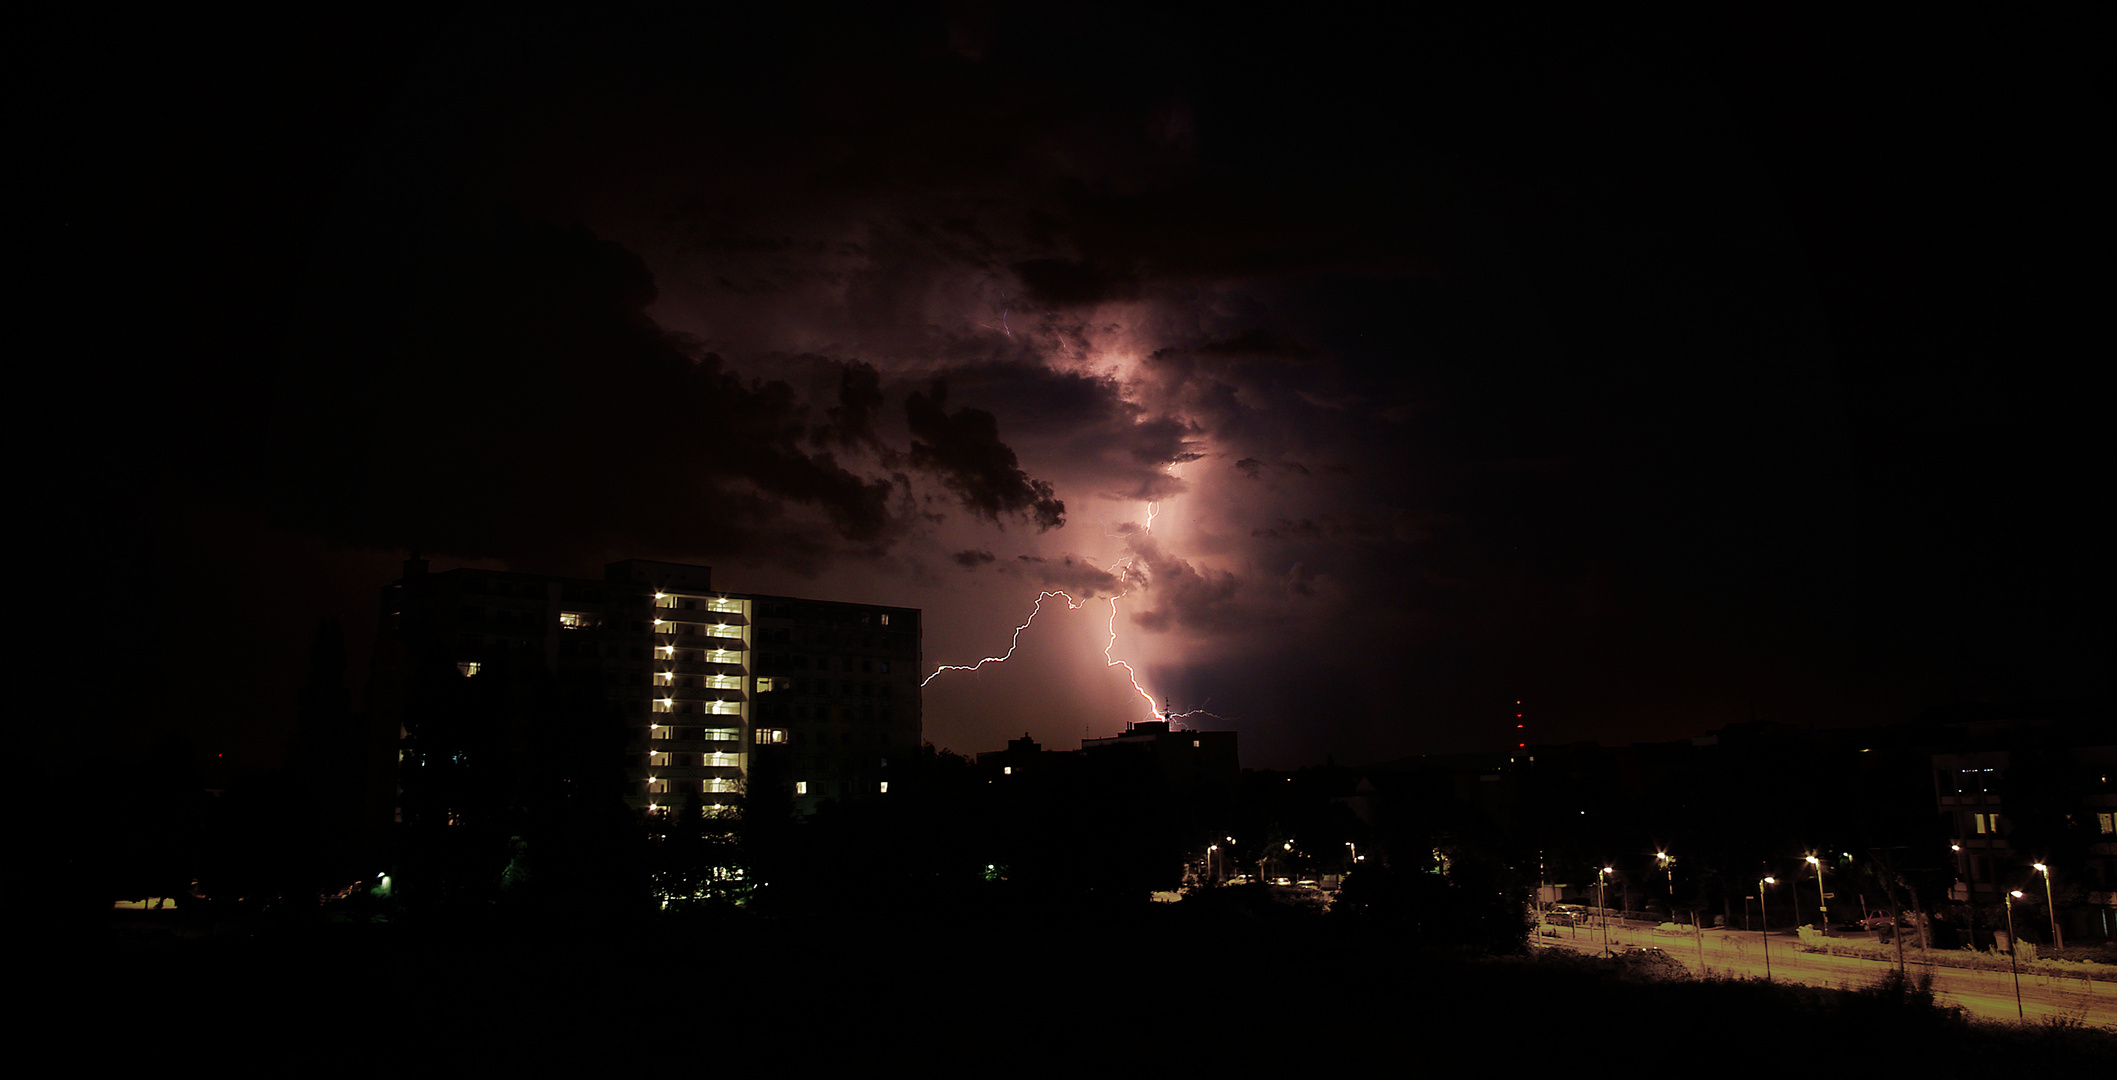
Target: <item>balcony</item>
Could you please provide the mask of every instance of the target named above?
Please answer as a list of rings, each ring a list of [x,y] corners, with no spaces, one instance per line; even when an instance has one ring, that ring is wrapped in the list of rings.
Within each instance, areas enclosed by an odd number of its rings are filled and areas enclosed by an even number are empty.
[[[671,628],[671,624],[665,624],[655,630],[656,647],[670,646],[680,649],[715,650],[739,652],[748,647],[739,635],[739,628],[728,627],[725,634],[679,632]],[[711,631],[717,628],[705,627],[701,631]]]
[[[658,597],[655,602],[656,610],[693,611],[708,614],[744,616],[745,601],[720,597],[685,596],[672,594]],[[685,603],[693,606],[684,607]]]
[[[666,681],[657,676],[649,688],[651,698],[671,698],[681,701],[711,701],[726,700],[727,693],[731,691],[739,692],[743,688],[744,678],[736,675],[718,675],[714,676],[676,676],[677,681]],[[701,685],[684,685],[685,678]]]
[[[739,676],[743,665],[738,653],[737,658],[729,661],[691,660],[658,660],[664,669],[683,675],[716,675]],[[730,672],[730,667],[738,669]]]
[[[638,753],[715,754],[736,757],[740,755],[742,745],[741,741],[686,739],[654,739],[647,743],[635,743],[631,752]]]

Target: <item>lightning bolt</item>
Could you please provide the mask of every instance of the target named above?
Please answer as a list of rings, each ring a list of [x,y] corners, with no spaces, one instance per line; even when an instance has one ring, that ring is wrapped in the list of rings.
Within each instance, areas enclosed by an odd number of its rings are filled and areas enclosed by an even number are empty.
[[[1204,707],[1178,712],[1157,708],[1154,697],[1139,683],[1136,670],[1126,661],[1114,656],[1117,634],[1118,601],[1130,595],[1133,589],[1129,587],[1109,597],[1110,612],[1106,625],[1107,637],[1103,652],[1107,667],[1124,668],[1130,686],[1148,706],[1148,719],[1175,721],[1201,715],[1224,720],[1231,719],[1209,711]],[[1019,637],[1034,621],[1044,600],[1056,597],[1064,600],[1069,610],[1078,610],[1085,606],[1085,601],[1077,600],[1063,590],[1040,591],[1026,620],[1014,629],[1008,649],[1003,654],[983,658],[972,664],[939,666],[920,683],[922,689],[945,671],[976,671],[988,663],[1001,663],[1011,658],[1019,645]],[[1110,573],[1129,583],[1142,580],[1132,555],[1110,565]],[[1160,500],[1148,502],[1144,531],[1150,533],[1161,506]],[[1173,466],[1169,475],[1180,475]]]
[[[1069,609],[1078,609],[1083,605],[1063,591],[1054,590],[1041,592],[1034,603],[1029,618],[1015,628],[1008,651],[998,656],[988,656],[968,665],[941,665],[920,684],[922,688],[945,671],[974,671],[986,664],[1003,662],[1011,657],[1018,646],[1020,633],[1030,626],[1039,612],[1043,601],[1053,597],[1063,598]]]
[[[1009,299],[1004,290],[998,290],[1002,301],[1001,310],[1001,323],[997,326],[987,323],[977,322],[976,325],[988,329],[998,329],[1008,336],[1013,336],[1008,322],[1009,312]]]
[[[1034,622],[1044,600],[1056,597],[1064,600],[1069,610],[1077,610],[1085,606],[1085,601],[1077,600],[1063,590],[1047,590],[1039,593],[1028,618],[1014,629],[1009,648],[1002,654],[983,658],[972,664],[958,665],[941,665],[920,684],[922,688],[946,671],[974,671],[989,663],[1001,663],[1011,658],[1018,647],[1020,634]],[[1106,667],[1122,667],[1126,672],[1131,686],[1149,706],[1150,716],[1158,717],[1152,696],[1137,682],[1137,673],[1129,663],[1113,656],[1117,632],[1115,626],[1118,610],[1118,601],[1130,593],[1128,591],[1109,597],[1110,613],[1107,628],[1108,635],[1104,651]],[[1128,561],[1113,565],[1113,572],[1126,568]]]
[[[1152,695],[1139,685],[1136,672],[1127,662],[1115,658],[1112,654],[1116,640],[1115,622],[1117,617],[1118,603],[1123,594],[1110,597],[1110,618],[1107,626],[1108,636],[1104,652],[1107,667],[1123,667],[1134,690],[1146,701],[1151,716],[1158,715]]]

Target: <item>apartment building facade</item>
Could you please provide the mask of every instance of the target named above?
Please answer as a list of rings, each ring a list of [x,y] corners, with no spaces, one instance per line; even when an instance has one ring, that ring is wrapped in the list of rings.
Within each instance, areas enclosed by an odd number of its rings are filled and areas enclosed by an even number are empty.
[[[716,590],[709,567],[638,560],[611,563],[601,580],[464,568],[435,574],[416,555],[384,590],[371,700],[380,715],[396,721],[404,744],[399,766],[403,813],[455,814],[451,801],[506,799],[504,792],[557,783],[615,788],[630,808],[650,813],[719,813],[767,784],[805,813],[824,800],[887,795],[893,759],[906,763],[920,746],[920,610]]]

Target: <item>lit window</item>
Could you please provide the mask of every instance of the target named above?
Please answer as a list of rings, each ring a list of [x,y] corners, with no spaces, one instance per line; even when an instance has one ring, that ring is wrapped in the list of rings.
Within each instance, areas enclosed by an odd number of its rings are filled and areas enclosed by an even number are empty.
[[[456,666],[461,674],[466,678],[476,676],[479,672],[482,665],[478,662],[459,662]]]
[[[1003,766],[1003,775],[1012,775],[1012,766]]]
[[[808,794],[808,781],[795,781],[795,794],[798,796],[804,796]]]
[[[880,625],[886,626],[890,624],[890,618],[889,614],[885,613],[880,615]]]
[[[2099,833],[2107,835],[2117,833],[2117,813],[2097,813],[2097,818]]]
[[[881,781],[879,784],[879,793],[887,793],[889,789],[889,781]]]

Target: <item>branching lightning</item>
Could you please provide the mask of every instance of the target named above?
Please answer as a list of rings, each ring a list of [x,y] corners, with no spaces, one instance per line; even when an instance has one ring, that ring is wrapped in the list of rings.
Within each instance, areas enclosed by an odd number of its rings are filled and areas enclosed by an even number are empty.
[[[1119,601],[1132,593],[1131,583],[1146,587],[1145,573],[1134,565],[1136,557],[1129,555],[1110,565],[1110,573],[1129,585],[1124,590],[1108,597],[1110,607],[1104,653],[1106,667],[1123,668],[1132,688],[1148,706],[1150,719],[1179,720],[1199,716],[1227,719],[1202,707],[1179,712],[1169,711],[1165,706],[1157,707],[1154,697],[1139,683],[1137,672],[1128,662],[1114,655],[1117,635],[1116,623]],[[989,656],[967,665],[940,665],[920,683],[922,689],[945,671],[975,671],[990,663],[1002,663],[1011,658],[1019,646],[1020,635],[1034,622],[1044,600],[1056,597],[1064,600],[1069,610],[1077,610],[1085,606],[1086,600],[1077,600],[1064,590],[1046,590],[1038,594],[1028,618],[1014,629],[1008,649],[1000,655]],[[1145,532],[1150,533],[1162,503],[1158,500],[1147,502]]]
[[[1044,599],[1055,597],[1063,598],[1070,609],[1077,609],[1083,605],[1063,591],[1053,590],[1040,593],[1027,620],[1015,628],[1008,651],[998,656],[989,656],[969,665],[941,665],[920,684],[922,688],[945,671],[974,671],[986,664],[1003,662],[1011,657],[1018,646],[1020,634],[1030,626],[1039,612]]]

